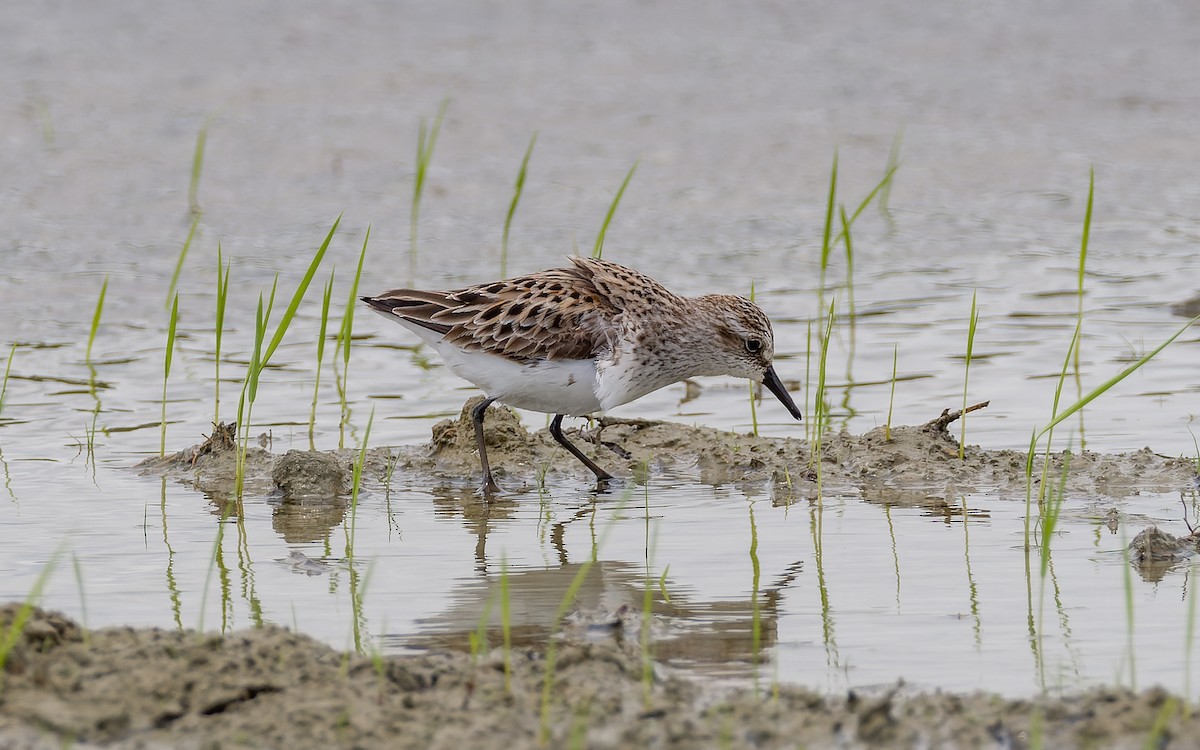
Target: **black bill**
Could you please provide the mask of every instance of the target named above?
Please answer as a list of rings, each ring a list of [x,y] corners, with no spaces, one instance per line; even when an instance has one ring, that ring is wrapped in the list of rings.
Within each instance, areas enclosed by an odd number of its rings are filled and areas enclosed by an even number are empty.
[[[791,396],[776,373],[773,367],[768,367],[764,375],[763,384],[779,399],[792,415],[798,420],[802,420],[802,414],[800,410],[794,402]]]

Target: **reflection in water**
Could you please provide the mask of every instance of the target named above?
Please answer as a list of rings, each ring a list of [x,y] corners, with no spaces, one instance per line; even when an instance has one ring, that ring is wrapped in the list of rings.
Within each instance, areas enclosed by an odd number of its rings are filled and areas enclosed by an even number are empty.
[[[656,661],[723,676],[751,678],[761,650],[775,645],[783,594],[804,567],[799,560],[777,574],[769,585],[744,600],[692,601],[689,592],[674,590],[668,577],[661,589],[657,578],[648,579],[642,566],[612,559],[593,563],[569,563],[551,568],[517,570],[510,567],[506,574],[512,647],[543,647],[556,628],[553,620],[566,592],[584,567],[590,565],[579,587],[563,635],[573,639],[613,638],[623,649],[640,650],[642,639],[636,631],[644,622],[638,614],[648,599],[652,618],[649,643]],[[491,575],[458,586],[450,593],[454,603],[436,615],[418,620],[419,632],[414,636],[386,635],[381,638],[387,649],[424,648],[468,649],[470,635],[485,626],[489,644],[501,643],[502,627],[500,600],[503,583],[501,575]]]
[[[0,447],[0,467],[2,467],[4,474],[4,483],[5,489],[10,498],[12,503],[19,506],[19,502],[12,487],[12,476],[7,462],[4,457],[2,444]]]
[[[162,476],[160,486],[160,509],[163,541],[167,552],[166,571],[165,575],[167,588],[171,604],[171,608],[177,629],[183,631],[183,626],[181,612],[181,600],[179,590],[174,573],[175,552],[169,541],[167,519],[167,477]]]
[[[463,525],[475,539],[475,552],[476,572],[483,574],[488,573],[487,546],[488,533],[495,529],[495,522],[510,519],[519,506],[518,500],[512,496],[502,494],[494,496],[489,502],[471,488],[448,486],[438,486],[431,489],[435,515],[444,519],[462,518]]]
[[[328,498],[321,497],[304,499],[286,498],[272,502],[272,528],[288,544],[301,544],[327,540],[333,529],[343,522],[347,499],[338,497]]]

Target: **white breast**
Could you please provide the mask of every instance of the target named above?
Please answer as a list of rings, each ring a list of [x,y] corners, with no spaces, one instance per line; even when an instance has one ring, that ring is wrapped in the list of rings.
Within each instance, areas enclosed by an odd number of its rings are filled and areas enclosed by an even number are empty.
[[[576,360],[542,361],[526,364],[515,362],[500,356],[481,352],[465,352],[451,344],[439,342],[432,344],[455,374],[473,383],[487,394],[512,407],[571,416],[583,416],[601,410],[601,404],[596,395],[596,369],[594,360]]]

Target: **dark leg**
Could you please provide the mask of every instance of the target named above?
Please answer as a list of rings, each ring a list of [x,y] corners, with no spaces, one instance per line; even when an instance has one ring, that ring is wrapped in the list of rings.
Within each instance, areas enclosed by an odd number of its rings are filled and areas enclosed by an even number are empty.
[[[493,479],[486,451],[483,423],[486,409],[497,399],[487,398],[471,410],[471,417],[474,425],[478,452],[483,472],[483,483],[481,488],[485,496],[489,496],[496,492],[500,489]]]
[[[555,440],[589,468],[594,474],[599,482],[604,482],[614,478],[601,468],[564,437],[561,430],[561,422],[564,416],[563,414],[556,414],[550,424],[549,429],[550,433]]]

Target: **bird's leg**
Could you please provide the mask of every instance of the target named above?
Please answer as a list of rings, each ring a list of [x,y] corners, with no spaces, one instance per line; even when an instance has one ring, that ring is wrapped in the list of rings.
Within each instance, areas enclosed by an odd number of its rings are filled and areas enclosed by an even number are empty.
[[[497,399],[487,398],[471,410],[471,417],[474,425],[478,452],[483,472],[483,483],[481,489],[485,497],[489,498],[500,489],[493,478],[486,451],[483,423],[486,409]]]
[[[601,468],[564,437],[561,428],[561,424],[564,414],[556,414],[550,424],[549,431],[553,438],[592,471],[599,482],[605,482],[614,478]]]

